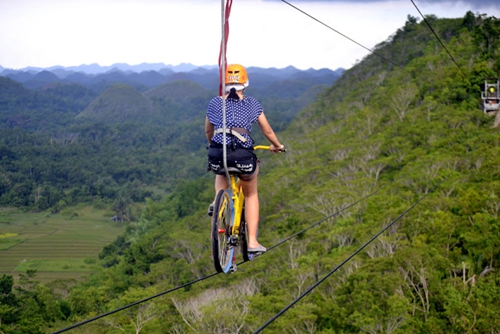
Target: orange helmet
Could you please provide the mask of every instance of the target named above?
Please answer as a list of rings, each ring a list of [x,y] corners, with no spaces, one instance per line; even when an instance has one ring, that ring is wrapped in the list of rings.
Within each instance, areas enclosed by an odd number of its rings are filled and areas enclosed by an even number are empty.
[[[246,69],[241,65],[237,64],[232,64],[227,66],[226,73],[226,84],[231,85],[242,85],[245,87],[249,86],[248,85],[248,77]]]

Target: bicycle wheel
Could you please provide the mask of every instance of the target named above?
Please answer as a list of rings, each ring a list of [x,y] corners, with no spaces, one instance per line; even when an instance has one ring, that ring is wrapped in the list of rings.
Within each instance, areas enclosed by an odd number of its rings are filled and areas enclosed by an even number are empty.
[[[214,266],[217,272],[222,272],[226,273],[230,270],[234,253],[234,248],[230,242],[231,228],[233,216],[233,210],[232,199],[229,192],[224,190],[220,190],[216,197],[212,219],[212,229],[211,233],[212,245],[212,251]]]

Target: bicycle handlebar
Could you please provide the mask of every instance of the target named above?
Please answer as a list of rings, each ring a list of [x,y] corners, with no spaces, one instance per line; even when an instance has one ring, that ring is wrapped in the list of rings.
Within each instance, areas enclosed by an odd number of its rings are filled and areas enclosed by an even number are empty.
[[[254,146],[254,150],[270,150],[270,146],[262,145],[256,145],[258,146]],[[279,149],[279,152],[285,152],[288,150],[284,147],[284,145],[282,149]]]

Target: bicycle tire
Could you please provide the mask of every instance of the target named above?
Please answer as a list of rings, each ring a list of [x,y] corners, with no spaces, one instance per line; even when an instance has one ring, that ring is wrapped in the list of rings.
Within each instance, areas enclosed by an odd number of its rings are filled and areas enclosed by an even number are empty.
[[[240,232],[239,236],[240,240],[240,248],[243,259],[245,262],[250,260],[248,252],[248,245],[247,226],[246,222],[244,219],[244,209],[243,209],[241,221],[240,226]]]
[[[232,264],[234,253],[234,247],[230,244],[231,226],[233,215],[233,207],[231,195],[228,191],[220,190],[216,197],[212,219],[212,227],[211,232],[213,261],[216,272],[221,272],[228,273]]]

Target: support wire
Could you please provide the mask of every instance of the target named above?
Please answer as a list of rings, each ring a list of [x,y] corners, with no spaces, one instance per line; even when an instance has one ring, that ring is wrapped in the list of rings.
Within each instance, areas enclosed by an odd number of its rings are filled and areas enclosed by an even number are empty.
[[[263,330],[292,307],[299,301],[308,294],[339,269],[346,263],[359,253],[384,232],[396,223],[400,219],[403,217],[417,205],[433,192],[438,187],[446,180],[447,180],[449,176],[439,182],[423,196],[415,202],[395,219],[354,252],[333,269],[326,275],[308,289],[291,303],[279,312],[253,333],[254,334],[260,333]]]
[[[227,166],[227,147],[226,140],[227,136],[226,129],[226,97],[225,99],[226,91],[226,74],[227,60],[226,55],[227,45],[229,34],[229,18],[232,4],[232,0],[228,0],[225,5],[225,0],[221,0],[221,13],[222,21],[221,28],[222,32],[221,43],[221,47],[219,56],[220,78],[221,84],[219,94],[222,100],[223,136],[223,166],[225,171],[225,175],[229,184],[230,180],[230,177]]]

